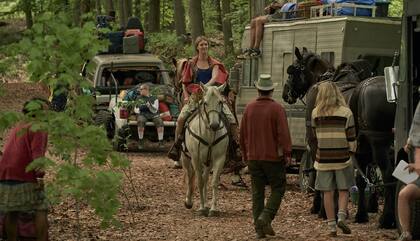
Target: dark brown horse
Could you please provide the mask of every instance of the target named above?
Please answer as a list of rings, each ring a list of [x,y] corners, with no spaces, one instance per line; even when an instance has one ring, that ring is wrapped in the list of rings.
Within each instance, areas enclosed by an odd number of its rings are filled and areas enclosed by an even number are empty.
[[[345,97],[354,115],[358,134],[358,149],[356,155],[358,171],[356,182],[359,190],[365,190],[367,183],[360,173],[366,173],[368,165],[377,164],[381,171],[384,185],[384,207],[379,226],[383,228],[395,228],[394,206],[395,192],[394,179],[391,175],[395,165],[390,159],[388,154],[393,140],[392,128],[394,127],[395,105],[387,103],[384,76],[370,77],[371,71],[368,64],[358,61],[353,64],[344,64],[339,66],[336,71],[332,73],[332,67],[317,55],[309,52],[304,47],[302,55],[297,47],[295,50],[296,60],[287,70],[289,77],[283,89],[283,98],[287,103],[292,104],[306,95],[307,110],[306,118],[310,121],[312,110],[314,109],[317,92],[317,83],[322,80],[335,81]],[[361,223],[368,221],[367,209],[364,191],[359,191],[358,208],[355,221]],[[316,139],[312,133],[311,127],[307,125],[307,139],[311,150],[310,156],[314,159],[314,152],[316,148]]]

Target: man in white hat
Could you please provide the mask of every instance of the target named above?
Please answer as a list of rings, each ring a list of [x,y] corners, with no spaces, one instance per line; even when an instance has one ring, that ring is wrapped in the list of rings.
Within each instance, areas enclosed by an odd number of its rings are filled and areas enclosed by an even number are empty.
[[[281,105],[272,99],[273,90],[275,86],[272,81],[270,75],[266,74],[261,74],[255,85],[258,90],[258,97],[247,105],[243,114],[240,127],[240,145],[244,160],[247,161],[249,170],[251,175],[252,189],[252,206],[255,229],[257,234],[257,238],[265,238],[266,235],[275,235],[271,223],[277,212],[285,192],[286,182],[285,167],[290,164],[291,156],[291,140],[285,110]],[[271,194],[264,207],[264,190],[267,183],[271,188]]]

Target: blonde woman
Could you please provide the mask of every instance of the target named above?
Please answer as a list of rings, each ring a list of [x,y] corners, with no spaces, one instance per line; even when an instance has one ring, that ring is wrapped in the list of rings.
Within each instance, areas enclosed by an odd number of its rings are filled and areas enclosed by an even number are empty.
[[[315,188],[323,192],[324,198],[324,204],[327,216],[330,236],[337,236],[337,231],[336,227],[339,227],[346,235],[352,232],[345,222],[346,218],[349,192],[349,188],[354,184],[354,175],[351,156],[354,155],[356,148],[356,134],[353,115],[351,110],[347,106],[343,96],[337,86],[332,82],[322,82],[318,88],[318,94],[316,100],[316,106],[312,113],[312,127],[317,141],[316,160],[314,166],[317,172]],[[335,190],[339,190],[339,200],[338,223],[335,218],[333,194]]]

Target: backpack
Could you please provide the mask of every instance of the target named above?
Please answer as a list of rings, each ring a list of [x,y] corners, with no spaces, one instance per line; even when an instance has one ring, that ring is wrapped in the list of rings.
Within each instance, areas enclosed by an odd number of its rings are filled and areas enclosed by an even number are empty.
[[[108,48],[108,51],[110,54],[121,53],[123,52],[123,42],[124,32],[122,31],[119,31],[115,32],[111,32],[107,33],[107,36],[110,41],[110,44]]]
[[[280,12],[285,14],[285,19],[289,19],[296,18],[297,4],[295,3],[285,3],[280,10]]]
[[[159,102],[159,110],[160,116],[163,121],[170,121],[172,120],[172,116],[171,115],[170,110],[167,104],[163,102]]]
[[[144,30],[140,20],[138,17],[130,17],[128,20],[127,24],[126,29],[138,29],[142,32],[144,32]]]
[[[144,33],[139,29],[127,29],[124,34],[125,39],[126,38],[131,37],[136,37],[137,44],[138,48],[137,53],[139,52],[143,52],[144,50]]]
[[[96,28],[110,28],[109,21],[110,16],[104,15],[99,15],[97,16],[96,17]]]

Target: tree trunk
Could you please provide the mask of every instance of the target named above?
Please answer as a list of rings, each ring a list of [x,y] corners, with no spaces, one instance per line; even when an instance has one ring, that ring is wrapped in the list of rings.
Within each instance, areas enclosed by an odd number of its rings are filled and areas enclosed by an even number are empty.
[[[114,4],[113,5],[113,0],[106,0],[105,5],[106,14],[109,15],[110,15],[111,10],[112,11],[115,11]]]
[[[223,25],[222,18],[222,12],[220,4],[220,0],[212,0],[216,10],[216,29],[220,31],[223,31],[222,23]]]
[[[95,0],[96,15],[101,15],[102,13],[101,0]]]
[[[250,14],[250,19],[254,18],[258,16],[260,16],[264,14],[264,7],[268,5],[269,1],[265,0],[249,0]]]
[[[74,1],[73,10],[73,17],[75,26],[80,26],[81,22],[81,0],[76,0]]]
[[[181,36],[185,34],[186,33],[185,14],[185,9],[183,4],[183,0],[174,0],[174,19],[176,32],[177,36]]]
[[[127,18],[128,18],[132,16],[133,16],[133,12],[132,10],[133,4],[132,0],[126,0],[126,8]]]
[[[191,25],[191,30],[192,40],[195,41],[195,39],[199,36],[204,35],[203,17],[202,12],[201,4],[201,0],[189,0],[189,13]]]
[[[82,15],[85,14],[89,13],[91,10],[91,4],[90,0],[82,0],[81,5],[81,13]]]
[[[231,20],[229,16],[230,12],[231,12],[230,5],[231,1],[229,0],[222,0],[222,4],[223,24],[223,33],[224,37],[225,55],[229,55],[233,54],[233,48],[234,50],[233,44],[232,29]]]
[[[141,19],[141,0],[134,0],[134,16],[136,16]]]
[[[125,1],[126,0],[120,0],[118,1],[119,5],[118,4],[119,8],[119,10],[118,8],[119,14],[120,24],[121,28],[125,29],[127,21],[126,11],[125,4],[126,6]]]
[[[150,0],[149,3],[149,15],[148,28],[149,32],[159,32],[160,30],[160,0]]]
[[[23,10],[25,15],[26,25],[27,29],[28,29],[32,28],[33,24],[32,9],[32,1],[30,0],[24,0],[23,3]]]

